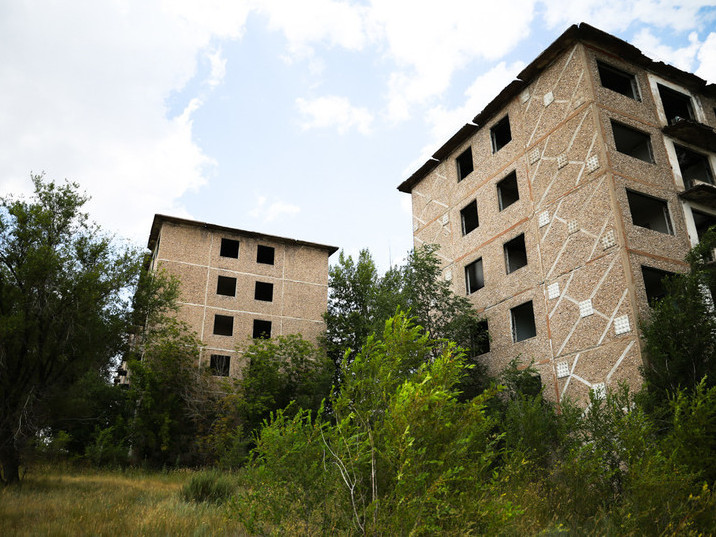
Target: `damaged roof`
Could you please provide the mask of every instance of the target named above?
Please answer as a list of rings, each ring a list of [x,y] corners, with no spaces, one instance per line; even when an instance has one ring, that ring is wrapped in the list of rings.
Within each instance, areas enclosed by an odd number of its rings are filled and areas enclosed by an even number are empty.
[[[456,149],[487,123],[551,64],[563,52],[578,42],[588,42],[598,45],[600,49],[616,54],[625,60],[663,77],[678,83],[692,92],[704,94],[708,97],[716,97],[716,85],[708,83],[699,77],[665,63],[651,60],[636,47],[623,40],[585,23],[571,26],[551,44],[534,60],[519,73],[516,79],[503,89],[471,122],[466,124],[445,143],[415,172],[398,186],[398,191],[410,193],[414,187]]]

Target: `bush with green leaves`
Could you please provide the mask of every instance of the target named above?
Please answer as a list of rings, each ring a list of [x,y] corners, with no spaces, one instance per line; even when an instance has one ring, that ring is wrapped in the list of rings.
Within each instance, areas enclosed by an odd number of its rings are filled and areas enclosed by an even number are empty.
[[[236,484],[234,479],[216,470],[199,472],[191,477],[188,483],[185,484],[181,490],[181,495],[184,501],[219,503],[223,503],[229,500],[236,490]]]

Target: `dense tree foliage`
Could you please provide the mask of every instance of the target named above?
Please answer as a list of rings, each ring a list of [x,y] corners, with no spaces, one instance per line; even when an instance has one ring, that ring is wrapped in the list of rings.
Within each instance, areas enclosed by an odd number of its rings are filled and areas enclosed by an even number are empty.
[[[124,293],[136,278],[140,259],[134,251],[117,246],[93,224],[81,210],[87,198],[79,193],[76,184],[56,184],[36,175],[34,196],[30,199],[6,197],[0,199],[0,463],[3,481],[11,483],[19,480],[20,449],[27,438],[45,425],[52,402],[66,397],[75,382],[89,372],[105,374],[122,346],[128,305]]]

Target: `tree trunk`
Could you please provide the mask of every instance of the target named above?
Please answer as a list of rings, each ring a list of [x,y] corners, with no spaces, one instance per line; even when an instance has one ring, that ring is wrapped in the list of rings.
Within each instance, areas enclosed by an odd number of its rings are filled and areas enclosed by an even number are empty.
[[[0,479],[4,485],[11,485],[19,482],[19,453],[12,439],[7,437],[0,447]]]

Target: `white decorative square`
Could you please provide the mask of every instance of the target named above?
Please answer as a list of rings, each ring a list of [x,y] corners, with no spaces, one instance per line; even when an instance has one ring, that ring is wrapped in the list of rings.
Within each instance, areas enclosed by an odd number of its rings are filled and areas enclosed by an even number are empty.
[[[544,106],[548,106],[550,104],[554,101],[554,97],[553,92],[550,91],[544,95],[543,102],[544,102]]]
[[[589,299],[579,303],[579,307],[580,317],[584,317],[592,315],[594,312],[592,303],[591,299]]]
[[[557,160],[558,169],[560,169],[564,167],[568,164],[568,160],[566,154],[562,154],[558,155]]]
[[[540,158],[540,152],[539,148],[535,148],[529,152],[529,160],[530,164],[533,164],[537,162]]]
[[[448,269],[448,270],[445,271],[444,278],[447,281],[451,281],[452,279],[452,271]]]
[[[557,282],[550,284],[547,289],[548,295],[548,299],[552,299],[556,298],[560,296],[560,290],[559,285]]]
[[[447,225],[449,222],[449,216],[450,215],[446,214],[441,217],[440,221],[442,225]]]
[[[616,245],[615,233],[614,230],[610,230],[602,237],[602,241],[603,249],[607,249]]]
[[[579,228],[577,223],[574,219],[568,223],[568,234],[572,234],[578,231]]]
[[[544,211],[539,214],[539,215],[538,221],[539,227],[542,227],[549,224],[550,220],[549,212],[548,211]]]
[[[558,378],[562,378],[566,377],[570,375],[569,366],[567,362],[558,362],[556,368],[557,376]]]
[[[604,383],[596,383],[592,385],[591,389],[594,393],[595,397],[598,399],[605,399],[606,397],[606,387]]]
[[[618,335],[629,332],[631,329],[628,315],[623,315],[614,319],[614,324],[615,334]]]
[[[594,171],[599,168],[599,161],[598,156],[595,155],[587,159],[586,164],[587,169],[590,173]]]
[[[530,96],[530,94],[529,89],[525,89],[520,95],[520,99],[523,104],[527,102],[529,100]]]

